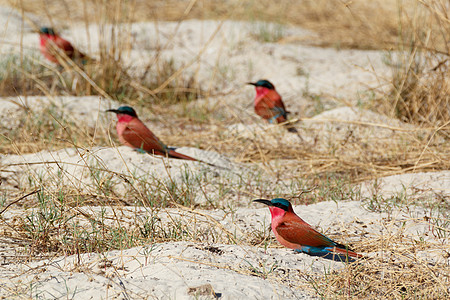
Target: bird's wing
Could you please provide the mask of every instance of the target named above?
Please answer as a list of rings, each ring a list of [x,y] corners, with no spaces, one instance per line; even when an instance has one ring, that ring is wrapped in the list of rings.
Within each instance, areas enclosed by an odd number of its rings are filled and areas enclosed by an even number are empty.
[[[272,109],[270,99],[263,97],[254,102],[256,103],[255,104],[254,107],[256,114],[257,114],[263,118],[266,119],[272,118],[273,116],[273,114],[271,110]]]
[[[272,112],[273,116],[273,118],[277,118],[278,122],[282,122],[286,121],[287,116],[287,112],[284,104],[281,97],[275,90],[271,90],[266,96],[269,100],[269,106]]]
[[[282,100],[281,96],[275,91],[271,91],[268,95],[268,96],[272,101],[275,108],[282,109],[285,113],[286,111],[286,109],[283,101]]]
[[[142,149],[149,153],[152,153],[160,155],[167,155],[170,157],[188,160],[197,161],[197,159],[191,157],[186,155],[182,154],[170,149],[164,144],[139,120],[135,119],[127,124],[126,128],[122,133],[122,138],[130,144],[135,148]]]
[[[275,102],[269,98],[267,97],[262,97],[255,105],[255,112],[260,116],[265,119],[276,119],[281,118],[279,122],[284,122],[286,117],[286,112],[284,108],[284,104],[283,106],[277,106]]]
[[[274,114],[275,115],[279,115],[285,117],[287,114],[286,109],[285,111],[284,107],[276,106],[272,108],[272,110]]]
[[[314,229],[308,224],[299,218],[299,219],[292,218],[288,219],[280,223],[276,228],[277,233],[287,241],[291,243],[310,246],[314,247],[325,246],[334,246],[336,243],[327,237],[320,233]]]
[[[166,154],[168,149],[166,145],[161,142],[140,120],[136,119],[127,124],[127,126],[122,134],[123,139],[129,143],[135,148],[142,149],[150,153],[154,152],[154,153],[163,155]]]
[[[62,50],[63,50],[66,55],[71,58],[73,55],[73,54],[75,51],[74,47],[72,46],[70,42],[58,36],[54,41],[55,45]]]

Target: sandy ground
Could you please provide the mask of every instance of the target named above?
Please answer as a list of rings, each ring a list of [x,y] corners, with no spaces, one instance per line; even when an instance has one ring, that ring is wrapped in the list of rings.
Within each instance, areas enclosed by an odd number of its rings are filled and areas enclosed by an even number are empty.
[[[305,275],[340,269],[345,266],[341,263],[301,254],[294,254],[291,250],[279,248],[265,248],[211,243],[174,242],[170,243],[156,243],[141,247],[97,254],[93,253],[63,257],[56,257],[25,264],[2,264],[2,283],[4,295],[11,291],[31,293],[45,299],[50,298],[69,297],[73,294],[83,299],[116,298],[186,298],[193,289],[210,284],[213,292],[222,299],[250,298],[255,299],[309,299],[313,296],[294,283]],[[397,209],[390,213],[381,213],[369,212],[356,201],[347,202],[324,202],[307,206],[295,206],[295,210],[310,223],[328,233],[331,237],[342,240],[342,236],[337,236],[331,233],[339,231],[343,237],[351,231],[357,232],[358,238],[376,238],[403,235],[405,240],[421,238],[434,239],[428,224],[423,218],[427,213],[422,210],[409,211]],[[231,232],[237,232],[236,239],[242,239],[258,226],[266,226],[269,222],[269,214],[267,208],[254,208],[239,209],[233,219],[220,211],[206,211],[211,216]],[[419,252],[417,256],[432,263],[442,263],[445,258],[445,251],[437,247]],[[189,224],[193,218],[193,213],[173,210],[158,213],[161,218],[177,218]],[[120,218],[132,217],[136,215],[136,208],[126,208]],[[104,208],[96,207],[84,207],[85,212],[95,213]],[[389,222],[400,225],[393,230],[387,230]],[[149,212],[140,207],[137,214],[144,216]],[[196,222],[206,221],[205,226],[209,226],[207,219],[197,216]],[[6,220],[21,212],[8,212]],[[262,273],[267,279],[254,276],[256,271]],[[106,216],[112,216],[113,212],[108,207]],[[380,255],[381,253],[364,253],[364,255]],[[33,286],[32,290],[28,290],[29,285]],[[405,243],[397,247],[406,247]],[[384,253],[387,257],[392,254]]]
[[[198,221],[201,226],[219,231],[216,241],[206,239],[204,243],[184,242],[159,243],[118,251],[46,258],[26,263],[16,263],[11,259],[21,246],[15,246],[7,236],[1,238],[3,260],[0,264],[0,298],[23,294],[38,299],[60,298],[97,299],[181,299],[197,297],[227,299],[313,299],[314,293],[294,284],[305,275],[344,268],[344,264],[293,252],[287,249],[272,247],[241,246],[230,243],[228,233],[232,232],[237,241],[250,239],[254,230],[267,231],[270,221],[268,209],[251,203],[251,199],[234,199],[232,195],[227,201],[235,206],[233,215],[221,210],[198,212],[210,215],[212,219],[190,212],[177,209],[159,211],[162,222],[179,218],[188,228]],[[245,118],[253,113],[250,104],[254,91],[242,83],[263,78],[271,79],[294,114],[301,112],[306,100],[297,95],[309,94],[330,95],[346,106],[330,109],[301,123],[301,132],[310,144],[315,139],[306,132],[320,132],[328,137],[346,136],[350,130],[361,139],[373,135],[389,138],[396,134],[396,128],[409,129],[404,123],[354,106],[369,89],[380,85],[380,80],[374,73],[390,75],[390,70],[383,62],[383,52],[315,48],[292,42],[312,33],[299,28],[284,28],[285,43],[263,43],[255,39],[259,23],[203,21],[189,20],[178,28],[176,23],[132,24],[131,30],[134,46],[125,58],[140,73],[139,67],[144,55],[153,56],[160,45],[165,45],[162,55],[180,65],[193,62],[190,72],[195,73],[199,82],[207,86],[216,81],[213,90],[239,90],[238,94],[228,98],[209,99],[231,105]],[[216,167],[197,162],[188,162],[140,154],[126,147],[115,145],[110,147],[74,148],[19,155],[2,155],[0,159],[2,190],[13,193],[44,179],[51,179],[54,185],[46,188],[55,190],[62,184],[78,190],[94,191],[101,185],[89,170],[101,167],[116,174],[113,191],[118,196],[131,191],[129,181],[138,182],[184,182],[186,170],[195,176],[205,176],[217,184],[231,187],[244,177],[252,177],[252,166],[235,163],[231,158],[214,152],[184,147],[176,151],[213,163]],[[430,211],[417,207],[395,207],[389,213],[376,213],[367,209],[367,202],[341,201],[294,207],[296,212],[307,221],[334,239],[350,243],[358,240],[400,234],[411,240],[424,239],[439,243],[425,220]],[[100,97],[15,97],[0,99],[0,123],[14,126],[15,115],[25,106],[38,110],[50,106],[91,127],[111,128],[112,117],[104,114],[105,110],[120,104]],[[450,172],[408,174],[379,179],[375,185],[372,181],[361,184],[361,194],[367,198],[380,193],[386,196],[404,192],[425,197],[448,197],[450,193]],[[37,56],[38,37],[26,26],[22,29],[21,17],[6,8],[0,10],[0,53],[15,52],[20,41],[20,32],[24,32],[22,42],[27,52]],[[98,29],[91,25],[89,42],[85,30],[71,28],[62,32],[63,36],[71,40],[81,49],[95,56]],[[243,122],[231,125],[227,134],[249,138],[263,134],[273,126]],[[121,218],[142,219],[150,212],[141,206],[120,208]],[[449,258],[437,247],[423,251],[423,258],[436,263]],[[1,216],[6,222],[27,211],[26,205],[21,209],[10,209]],[[86,213],[95,214],[104,209],[112,216],[115,207],[80,207]],[[287,143],[299,143],[298,137],[284,131],[283,135],[292,135]],[[404,225],[391,232],[386,229],[390,223]],[[371,123],[378,126],[356,127],[355,122]],[[209,199],[200,197],[194,202],[203,203]],[[363,253],[368,256],[382,254],[378,253]],[[201,59],[195,59],[200,52]]]

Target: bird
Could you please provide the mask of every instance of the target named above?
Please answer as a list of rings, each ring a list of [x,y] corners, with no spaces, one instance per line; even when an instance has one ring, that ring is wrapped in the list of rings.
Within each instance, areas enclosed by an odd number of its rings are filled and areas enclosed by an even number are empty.
[[[138,117],[136,112],[131,106],[122,106],[117,109],[110,109],[106,111],[116,113],[118,121],[116,127],[119,139],[122,144],[130,147],[142,152],[170,157],[171,158],[175,158],[195,161],[199,161],[199,160],[177,152],[167,146],[158,139]]]
[[[362,256],[351,250],[347,246],[338,243],[325,236],[317,231],[298,216],[295,213],[289,201],[282,198],[276,198],[271,200],[259,199],[253,201],[268,205],[271,213],[271,228],[277,240],[284,246],[288,248],[293,249],[297,252],[305,253],[314,256],[320,256],[324,258],[339,261],[354,261],[354,258],[362,258]]]
[[[73,47],[71,43],[61,37],[55,32],[53,28],[47,27],[43,27],[39,29],[40,43],[40,50],[44,57],[50,61],[56,63],[60,65],[60,60],[58,60],[58,50],[55,48],[58,48],[64,52],[69,58],[75,62],[80,62],[84,65],[89,61],[93,61],[93,59]]]
[[[289,113],[286,109],[281,97],[276,90],[274,85],[269,81],[265,79],[261,79],[256,82],[248,82],[247,84],[255,86],[256,94],[254,101],[254,107],[256,114],[266,120],[270,123],[283,123],[287,121],[287,114]],[[295,133],[299,133],[292,125],[286,127],[289,131]]]

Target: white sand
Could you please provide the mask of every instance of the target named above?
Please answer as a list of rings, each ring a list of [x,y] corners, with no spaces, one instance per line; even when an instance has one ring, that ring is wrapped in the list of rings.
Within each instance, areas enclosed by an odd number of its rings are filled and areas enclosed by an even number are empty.
[[[433,172],[408,174],[404,174],[385,177],[377,180],[367,182],[362,185],[362,193],[368,196],[377,193],[381,194],[387,197],[394,195],[402,195],[410,197],[422,197],[425,195],[430,198],[438,196],[442,197],[444,199],[450,196],[450,171],[441,171],[439,172]]]
[[[94,191],[101,187],[103,178],[112,177],[115,192],[122,195],[131,189],[128,180],[145,183],[172,181],[177,182],[182,181],[186,171],[192,171],[194,175],[202,172],[206,169],[214,169],[214,167],[198,162],[164,158],[163,156],[143,154],[125,146],[121,146],[117,148],[106,148],[98,147],[90,149],[75,149],[71,148],[59,150],[54,152],[43,151],[35,154],[9,155],[0,160],[2,167],[1,176],[5,179],[4,185],[18,186],[22,187],[37,185],[42,181],[49,181],[54,183],[54,188],[69,186],[80,191]],[[231,168],[232,164],[225,158],[220,157],[217,153],[213,153],[197,149],[177,148],[179,152],[214,164],[220,167]],[[216,168],[218,172],[226,173],[232,170]],[[91,170],[100,171],[99,176]],[[128,178],[122,181],[121,178]],[[214,170],[210,170],[213,175]],[[223,174],[220,176],[229,176]]]
[[[54,111],[55,115],[63,115],[66,120],[81,124],[93,128],[97,126],[107,125],[112,115],[105,112],[109,108],[117,108],[118,104],[113,101],[97,96],[80,97],[66,96],[56,96],[51,98],[39,96],[31,96],[21,97],[14,97],[0,98],[0,111],[1,125],[7,127],[16,126],[17,119],[17,115],[21,113],[26,113],[25,108],[37,113],[45,109],[50,110],[50,112]]]

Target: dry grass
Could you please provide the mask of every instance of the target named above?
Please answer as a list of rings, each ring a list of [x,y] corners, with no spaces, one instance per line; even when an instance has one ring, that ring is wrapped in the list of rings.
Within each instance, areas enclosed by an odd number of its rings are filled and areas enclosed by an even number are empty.
[[[402,11],[397,6],[397,2],[391,0],[363,1],[319,0],[321,1],[307,0],[302,1],[284,0],[275,2],[266,0],[258,1],[251,0],[243,1],[232,0],[226,1],[207,0],[203,1],[183,1],[179,0],[165,1],[136,1],[128,2],[112,1],[105,5],[92,1],[85,1],[67,4],[63,1],[44,2],[39,0],[26,0],[15,3],[28,12],[32,12],[44,17],[48,17],[55,22],[63,20],[89,20],[97,23],[100,17],[109,21],[117,20],[117,16],[125,12],[127,21],[146,21],[159,20],[178,21],[186,19],[222,19],[257,20],[297,25],[310,29],[319,34],[306,41],[315,45],[365,49],[391,49],[400,42],[398,36],[401,28],[407,27],[409,19],[416,13],[417,7],[421,6],[418,1],[410,0],[402,2]],[[438,1],[425,1],[423,5],[438,3]],[[445,45],[443,39],[438,39],[438,43]],[[288,37],[290,41],[297,37]]]
[[[448,46],[450,42],[450,24],[448,12],[448,4],[440,1],[428,1],[424,3],[424,9],[418,10],[401,28],[400,35],[404,43],[400,45],[398,57],[393,60],[394,66],[394,76],[392,82],[392,93],[386,97],[386,101],[382,104],[385,108],[386,113],[399,118],[405,121],[423,125],[429,127],[438,127],[441,134],[449,135],[450,113],[450,50]]]
[[[362,263],[350,265],[345,271],[338,274],[329,274],[324,281],[323,276],[314,281],[319,294],[325,298],[331,297],[346,298],[371,299],[377,298],[392,299],[418,298],[431,299],[443,299],[449,296],[448,284],[450,276],[445,263],[435,263],[422,259],[416,252],[422,247],[406,242],[400,238],[389,237],[375,242],[384,245],[379,250],[382,254],[378,257],[367,260]],[[435,249],[442,249],[442,245],[435,245]]]
[[[341,137],[333,134],[331,141],[328,135],[323,133],[323,129],[307,129],[301,134],[309,138],[309,142],[301,143],[291,143],[287,146],[283,141],[277,142],[281,130],[271,129],[257,133],[251,138],[222,134],[229,129],[219,123],[213,123],[211,127],[203,124],[186,126],[186,130],[190,132],[188,142],[184,136],[178,136],[172,128],[178,128],[178,123],[163,129],[160,133],[169,144],[186,145],[231,154],[237,161],[249,163],[263,163],[277,178],[286,179],[299,177],[304,178],[314,178],[323,174],[339,174],[354,182],[358,182],[375,178],[410,172],[420,172],[446,170],[450,169],[449,156],[450,150],[447,140],[441,132],[442,128],[405,129],[399,128],[393,128],[392,137],[372,139],[366,135],[352,134],[352,131],[375,129],[374,124],[349,124],[337,122],[341,126],[350,125],[349,134]],[[270,167],[270,163],[279,160],[285,161],[281,169]],[[206,131],[210,138],[202,139]]]
[[[241,120],[218,117],[218,113],[208,108],[200,108],[194,120],[186,112],[179,113],[181,105],[185,107],[203,93],[193,78],[185,78],[181,69],[175,68],[172,62],[159,60],[159,55],[148,60],[145,68],[156,70],[156,75],[150,80],[145,76],[135,76],[133,70],[123,68],[121,57],[131,46],[127,39],[107,40],[106,35],[101,37],[98,63],[81,69],[69,61],[63,70],[39,63],[32,57],[25,56],[16,68],[18,58],[12,56],[4,61],[7,71],[0,81],[0,95],[35,94],[104,95],[135,106],[145,115],[150,112],[148,105],[152,104],[150,119],[164,143],[182,146],[193,146],[226,154],[238,161],[259,166],[256,172],[241,177],[239,182],[216,182],[206,175],[197,177],[187,174],[181,183],[114,173],[100,165],[87,167],[94,184],[88,185],[79,184],[77,189],[61,184],[53,190],[43,178],[29,177],[37,193],[21,198],[30,191],[20,186],[18,195],[6,194],[1,197],[3,233],[23,246],[24,262],[39,253],[66,255],[122,249],[157,242],[187,240],[197,242],[253,244],[267,241],[267,231],[238,240],[213,219],[197,213],[195,199],[206,191],[217,196],[202,206],[206,209],[216,208],[232,215],[234,207],[224,207],[220,199],[248,199],[257,195],[261,197],[282,196],[297,204],[340,199],[362,200],[352,184],[362,181],[397,174],[450,169],[449,118],[449,20],[444,4],[439,1],[409,1],[398,9],[396,1],[380,0],[376,2],[358,1],[263,1],[146,1],[101,3],[93,1],[73,2],[53,1],[21,1],[17,6],[47,18],[51,24],[69,19],[69,24],[82,21],[87,27],[90,23],[113,24],[113,30],[125,37],[129,32],[118,24],[129,21],[156,20],[183,20],[187,18],[230,18],[282,22],[303,26],[317,33],[319,37],[305,41],[314,45],[370,49],[398,49],[404,51],[392,83],[392,92],[381,102],[386,113],[422,126],[410,130],[394,128],[395,138],[365,139],[350,135],[329,142],[312,129],[307,135],[316,143],[286,146],[282,143],[273,143],[277,133],[267,132],[250,139],[223,135],[227,125]],[[355,244],[358,250],[370,253],[384,253],[357,264],[347,265],[346,270],[318,277],[306,276],[313,289],[324,298],[448,298],[449,273],[447,264],[424,261],[415,254],[426,249],[448,250],[448,199],[443,198],[438,215],[430,218],[430,224],[440,230],[442,245],[427,241],[407,241],[400,232],[386,237],[369,237],[367,243]],[[87,149],[93,145],[110,145],[109,131],[95,131],[87,126],[77,125],[52,106],[37,112],[24,107],[15,128],[2,128],[0,134],[0,152],[20,154],[75,146]],[[180,220],[165,214],[166,207],[179,208],[175,214],[188,211],[197,217]],[[130,213],[130,219],[121,219],[135,205],[142,207],[146,218]],[[23,207],[23,214],[6,218],[4,212]],[[116,194],[114,187],[123,183],[127,189],[126,197]],[[50,181],[59,183],[65,175],[62,168]],[[107,212],[87,209],[88,205],[102,205]],[[388,201],[382,199],[372,207],[385,208]],[[296,37],[280,37],[279,42],[295,41]],[[374,124],[351,124],[357,128],[367,128]],[[175,133],[182,125],[185,135],[181,137]],[[408,201],[394,201],[396,205],[410,205]],[[293,180],[292,186],[283,185],[284,180]],[[117,45],[109,50],[101,45]],[[202,186],[204,190],[192,188]]]

